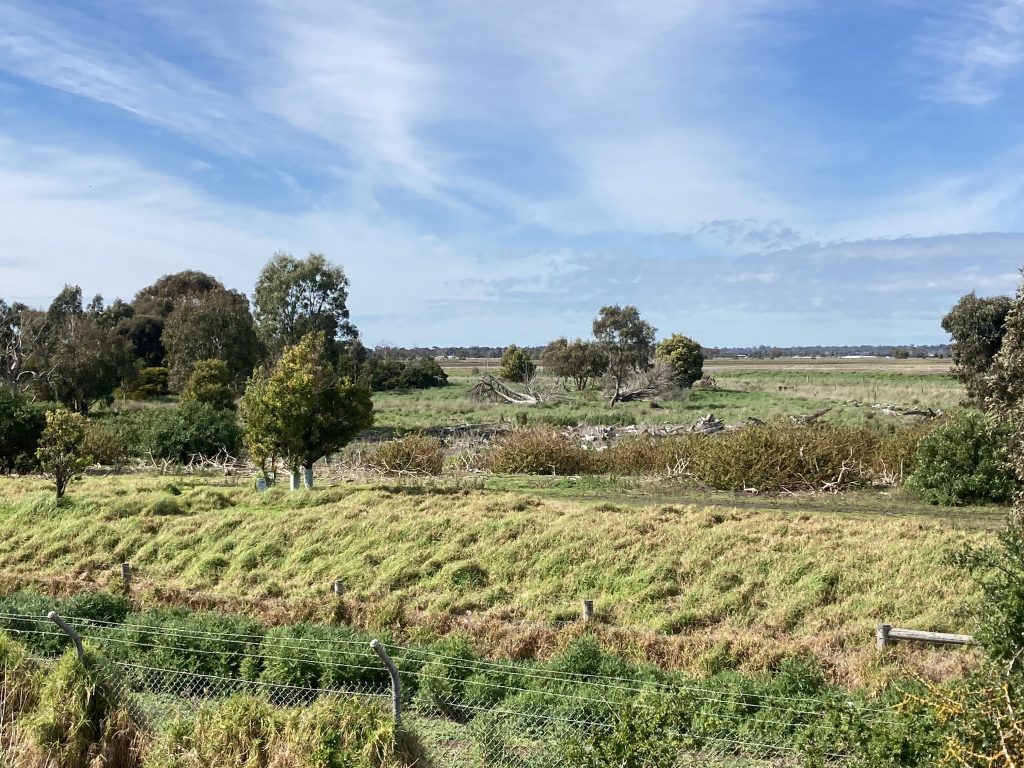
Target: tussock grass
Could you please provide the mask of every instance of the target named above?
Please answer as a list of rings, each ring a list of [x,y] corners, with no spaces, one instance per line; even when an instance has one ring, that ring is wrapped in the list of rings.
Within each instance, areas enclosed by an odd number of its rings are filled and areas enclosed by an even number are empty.
[[[272,766],[276,768],[317,768],[321,766],[345,766],[351,768],[395,768],[414,764],[416,757],[411,749],[396,750],[393,724],[379,702],[361,700],[355,697],[325,696],[305,708],[277,709],[261,697],[241,695],[201,707],[193,719],[179,722],[167,730],[156,743],[146,762],[146,768],[190,768],[195,765],[210,768],[234,768],[238,766]]]
[[[409,633],[467,632],[483,649],[517,657],[550,654],[579,631],[577,623],[559,632],[552,623],[576,620],[582,598],[596,599],[601,634],[612,646],[686,669],[766,669],[790,652],[814,653],[838,679],[856,681],[888,673],[877,668],[871,637],[878,620],[922,629],[972,631],[962,611],[975,596],[968,579],[945,564],[946,554],[966,542],[988,540],[987,532],[956,530],[941,521],[846,516],[790,509],[731,508],[669,503],[635,507],[626,502],[589,504],[543,499],[527,494],[412,485],[336,487],[294,494],[278,489],[262,494],[236,486],[217,490],[231,502],[227,508],[202,507],[203,478],[180,478],[181,498],[198,500],[177,516],[141,514],[110,519],[105,511],[124,497],[139,499],[144,509],[165,493],[166,478],[133,476],[84,479],[67,505],[55,508],[43,480],[0,479],[0,575],[6,584],[50,583],[62,591],[117,584],[117,563],[130,561],[137,575],[137,599],[145,603],[183,602],[197,607],[260,611],[265,618],[342,618],[360,626]],[[965,664],[963,654],[929,655],[908,653],[908,658],[924,659],[944,675]],[[341,601],[328,595],[332,581],[341,577],[349,591]]]

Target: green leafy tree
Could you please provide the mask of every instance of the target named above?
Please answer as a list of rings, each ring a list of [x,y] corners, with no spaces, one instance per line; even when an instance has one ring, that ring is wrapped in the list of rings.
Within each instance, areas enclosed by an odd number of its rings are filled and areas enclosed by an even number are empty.
[[[564,337],[555,340],[547,345],[541,355],[541,362],[546,372],[560,379],[572,381],[577,391],[585,390],[591,381],[598,379],[607,371],[608,359],[598,344],[578,339],[571,342]]]
[[[165,352],[162,342],[164,319],[156,316],[134,314],[119,325],[119,331],[128,341],[131,346],[133,356],[147,366],[154,367],[161,367],[165,356]]]
[[[36,465],[35,453],[46,422],[44,407],[32,402],[27,395],[7,384],[0,384],[0,472],[7,473],[34,469]]]
[[[235,409],[233,379],[231,371],[226,363],[219,359],[210,359],[197,362],[181,394],[181,402],[190,402],[205,403],[220,409]]]
[[[114,390],[134,374],[135,369],[129,344],[104,314],[101,300],[94,299],[88,310],[83,307],[81,288],[67,285],[53,302],[45,314],[34,321],[41,324],[36,333],[37,340],[32,355],[36,385],[44,396],[57,401],[75,412],[86,414],[94,403],[112,400]]]
[[[655,328],[641,318],[636,306],[613,306],[602,307],[592,326],[593,334],[608,360],[608,374],[612,379],[613,390],[610,399],[612,404],[617,403],[622,388],[631,377],[650,368],[655,346]]]
[[[46,413],[46,425],[41,435],[36,455],[41,468],[45,475],[54,481],[56,489],[56,497],[59,501],[64,495],[68,485],[74,478],[80,476],[92,460],[83,452],[86,440],[87,420],[81,414],[62,409]]]
[[[357,331],[349,322],[348,295],[349,282],[342,268],[327,261],[323,254],[311,253],[306,259],[298,259],[288,254],[279,252],[268,262],[259,275],[254,292],[254,312],[260,338],[274,357],[285,348],[296,344],[309,333],[323,333],[331,358],[336,360],[349,342],[356,341]]]
[[[1006,296],[979,298],[973,292],[962,297],[942,319],[942,328],[952,336],[951,350],[955,375],[964,385],[970,399],[980,403],[984,397],[986,377],[1002,344],[1007,316],[1011,307],[1011,298]]]
[[[204,272],[193,270],[186,270],[180,272],[164,275],[151,285],[139,291],[135,296],[132,303],[135,315],[153,317],[165,321],[183,299],[211,291],[222,291],[226,289],[219,280]]]
[[[223,361],[227,367],[234,385],[239,388],[250,374],[261,356],[261,352],[247,298],[239,291],[215,289],[182,298],[165,322],[162,337],[170,370],[170,385],[172,390],[181,391],[197,363],[203,360],[217,359]]]
[[[701,379],[703,374],[704,354],[700,344],[691,338],[680,334],[673,334],[658,345],[656,352],[657,359],[664,361],[672,371],[673,381],[679,387],[688,388],[695,382]]]
[[[309,474],[317,460],[349,443],[358,433],[373,425],[372,397],[369,388],[356,384],[349,378],[338,374],[330,359],[326,335],[319,332],[307,335],[297,344],[286,348],[278,362],[268,374],[259,372],[252,377],[240,404],[246,443],[254,460],[264,466],[279,457],[294,474],[304,467]]]
[[[511,381],[524,383],[532,379],[536,371],[536,367],[525,350],[515,345],[511,345],[504,350],[501,359],[501,376]]]

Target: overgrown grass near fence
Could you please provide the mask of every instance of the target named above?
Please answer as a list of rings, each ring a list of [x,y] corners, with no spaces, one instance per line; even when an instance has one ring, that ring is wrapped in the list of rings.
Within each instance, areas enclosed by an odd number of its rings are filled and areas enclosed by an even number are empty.
[[[305,767],[339,765],[370,768],[413,764],[438,768],[666,765],[682,760],[758,765],[930,766],[942,745],[942,729],[918,696],[924,687],[907,682],[879,696],[834,687],[814,660],[791,656],[766,675],[722,673],[698,679],[635,663],[604,651],[592,637],[582,637],[546,663],[485,662],[459,637],[432,645],[389,645],[399,671],[408,727],[396,734],[384,716],[387,677],[369,649],[368,635],[342,627],[265,627],[237,617],[177,612],[138,613],[117,624],[68,616],[89,647],[84,665],[67,654],[9,723],[19,732],[19,744],[56,760],[58,768],[81,768],[101,754],[115,767],[225,766],[244,764]],[[39,665],[0,633],[0,666],[7,681],[21,675],[22,687],[40,685]],[[55,650],[46,638],[59,634],[41,615],[20,614],[20,629],[9,629],[34,655]],[[69,706],[82,708],[78,716],[68,717]],[[0,624],[14,615],[0,610]]]
[[[87,478],[59,508],[42,480],[0,479],[0,585],[38,584],[62,592],[119,582],[119,563],[130,561],[136,573],[134,598],[150,605],[184,604],[244,610],[267,617],[346,618],[357,626],[439,636],[458,630],[471,634],[478,649],[519,658],[550,656],[575,636],[582,599],[596,600],[597,631],[607,646],[694,671],[769,669],[785,655],[803,651],[819,658],[833,679],[855,683],[883,679],[892,673],[877,666],[870,643],[876,622],[883,620],[927,630],[971,632],[974,628],[958,611],[976,596],[968,580],[945,563],[946,554],[966,543],[989,540],[985,530],[960,530],[945,521],[823,511],[660,503],[637,507],[621,501],[589,503],[546,499],[530,494],[480,491],[410,483],[385,487],[341,486],[294,494],[279,488],[264,494],[242,487],[211,487],[207,478],[127,477]],[[915,667],[940,677],[963,670],[967,656],[922,652],[907,656]],[[344,598],[333,597],[330,586],[339,578],[346,587]]]

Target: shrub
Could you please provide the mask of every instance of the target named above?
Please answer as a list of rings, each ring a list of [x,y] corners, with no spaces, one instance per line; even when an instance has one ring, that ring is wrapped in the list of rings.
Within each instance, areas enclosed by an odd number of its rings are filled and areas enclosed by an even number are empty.
[[[102,423],[90,421],[86,428],[84,448],[84,452],[91,457],[93,462],[105,466],[119,466],[128,458],[128,450],[121,436],[113,429]]]
[[[501,377],[516,382],[528,382],[535,375],[536,367],[525,351],[515,345],[511,345],[504,350],[501,359]]]
[[[438,475],[443,471],[444,453],[440,440],[424,435],[413,435],[382,443],[370,457],[368,462],[370,467],[385,474],[415,474]]]
[[[260,624],[244,616],[218,613],[194,612],[183,609],[161,609],[131,615],[125,621],[117,635],[122,641],[115,646],[123,650],[128,660],[145,666],[225,677],[236,677],[240,675],[243,662],[254,653],[262,639],[263,629]],[[157,691],[164,683],[181,683],[182,679],[171,672],[165,682],[155,677],[146,679]],[[207,687],[213,683],[196,678],[193,684],[200,688]]]
[[[341,690],[358,689],[385,690],[389,683],[389,676],[369,647],[370,638],[346,627],[309,624],[298,624],[268,629],[259,651],[260,658],[248,658],[243,666],[242,673],[246,678],[277,685]],[[290,692],[285,688],[282,692],[286,698]]]
[[[674,383],[679,387],[688,388],[702,377],[704,355],[700,344],[688,337],[680,334],[673,334],[659,344],[656,350],[656,357],[668,364],[671,370]]]
[[[235,408],[233,381],[232,374],[226,362],[219,359],[197,361],[181,393],[181,402],[186,403],[204,403],[218,409],[231,409]]]
[[[426,356],[416,360],[408,361],[371,358],[369,364],[371,388],[375,391],[384,391],[404,389],[424,389],[445,386],[448,382],[447,374],[433,358]]]
[[[168,395],[169,369],[161,366],[142,367],[138,372],[137,377],[129,395],[134,399],[145,399]]]
[[[212,456],[220,452],[237,453],[241,443],[241,431],[233,411],[218,409],[206,403],[191,402],[176,406],[149,408],[119,417],[116,427],[130,454],[186,462],[198,455]]]
[[[46,413],[46,425],[40,438],[36,456],[43,472],[54,481],[57,500],[62,498],[68,485],[74,478],[79,476],[90,463],[91,459],[85,451],[86,426],[87,422],[83,415],[62,409]]]
[[[956,416],[921,440],[916,459],[917,466],[907,485],[932,504],[957,505],[976,503],[1004,503],[1011,499],[1016,487],[1013,477],[1003,458],[1008,436],[1006,428],[989,426],[981,414],[965,412]]]
[[[506,473],[572,475],[587,471],[591,466],[591,460],[586,450],[571,438],[547,426],[515,430],[497,437],[484,458],[485,467],[494,473]]]
[[[466,709],[466,681],[476,671],[474,663],[478,658],[465,638],[455,635],[438,644],[438,653],[424,666],[419,675],[421,682],[417,695],[417,699],[421,706],[456,720],[462,720],[473,714]]]
[[[620,440],[595,456],[595,465],[603,472],[611,474],[641,475],[678,473],[687,470],[691,462],[692,455],[698,446],[698,440],[693,436],[686,436],[679,438],[657,438],[649,436],[637,436]]]
[[[69,646],[70,642],[64,634],[56,631],[54,625],[46,616],[49,611],[56,610],[63,616],[82,619],[118,623],[124,620],[130,609],[130,601],[122,596],[104,592],[85,592],[63,600],[31,591],[20,591],[0,598],[0,614],[6,614],[5,618],[0,618],[0,630],[9,632],[37,654],[54,655]]]
[[[37,466],[36,453],[39,441],[46,424],[45,411],[43,407],[30,401],[26,395],[6,385],[0,385],[0,473],[33,471]]]
[[[751,487],[763,492],[830,489],[835,490],[850,486],[901,482],[904,473],[912,468],[917,444],[931,427],[927,425],[902,427],[890,432],[868,427],[854,427],[820,424],[806,426],[784,423],[771,423],[710,435],[692,433],[666,438],[638,437],[621,440],[593,458],[596,470],[611,474],[668,474],[689,479],[710,488],[721,490],[740,490]]]

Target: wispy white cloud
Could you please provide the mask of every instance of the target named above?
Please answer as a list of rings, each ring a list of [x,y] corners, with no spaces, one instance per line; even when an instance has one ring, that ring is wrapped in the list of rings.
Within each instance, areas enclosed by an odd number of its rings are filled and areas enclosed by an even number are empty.
[[[954,4],[929,24],[917,43],[917,52],[926,62],[926,69],[932,73],[933,81],[926,90],[928,96],[937,100],[973,105],[983,105],[999,97],[1005,84],[1012,76],[1019,75],[1024,64],[1024,3],[1019,0],[966,0]]]

